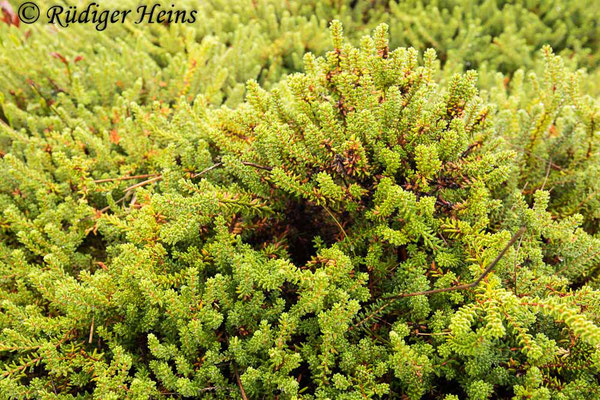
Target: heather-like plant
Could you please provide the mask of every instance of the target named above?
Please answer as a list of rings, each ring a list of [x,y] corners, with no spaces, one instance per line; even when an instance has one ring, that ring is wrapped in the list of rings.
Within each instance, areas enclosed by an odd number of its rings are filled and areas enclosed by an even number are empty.
[[[27,118],[25,112],[8,107],[9,123],[3,123],[2,196],[1,236],[0,393],[15,398],[316,398],[566,399],[597,398],[600,335],[593,273],[599,262],[600,240],[587,233],[596,225],[587,207],[574,207],[572,215],[559,206],[564,199],[546,191],[560,184],[540,163],[546,185],[522,188],[520,184],[539,173],[527,155],[548,156],[540,142],[551,129],[543,114],[564,115],[551,134],[569,139],[568,123],[582,133],[589,115],[582,95],[544,85],[528,87],[528,99],[499,91],[479,94],[476,72],[455,75],[441,84],[434,50],[420,55],[415,49],[390,49],[385,24],[355,47],[344,41],[339,21],[332,24],[333,49],[322,58],[306,54],[304,72],[293,74],[269,91],[250,80],[245,101],[239,107],[212,109],[208,96],[198,96],[191,105],[184,95],[171,104],[142,102],[137,91],[124,94],[107,118],[101,134],[90,133],[78,109],[48,109],[55,116]],[[571,113],[565,108],[528,108],[537,98],[560,99],[567,97],[585,111]],[[509,146],[532,131],[540,133],[526,153]],[[557,67],[544,81],[560,83],[563,69]],[[591,167],[592,162],[565,161],[567,165]],[[579,198],[582,188],[564,196]]]
[[[598,26],[595,22],[600,14],[600,6],[596,3],[579,1],[569,2],[538,0],[531,1],[477,0],[460,1],[452,0],[437,0],[427,1],[387,1],[389,20],[384,21],[390,24],[394,46],[412,46],[422,50],[432,47],[438,51],[441,59],[450,64],[449,68],[458,70],[485,67],[489,70],[511,74],[520,68],[534,66],[534,54],[545,45],[549,45],[566,58],[575,60],[580,66],[596,68],[599,60],[595,54],[599,44]]]
[[[100,33],[91,25],[73,24],[66,28],[45,25],[45,13],[38,24],[13,26],[11,15],[0,24],[0,59],[4,67],[0,76],[0,91],[15,104],[40,103],[37,107],[29,107],[29,112],[49,112],[44,102],[54,102],[56,108],[69,107],[71,102],[89,107],[114,103],[115,96],[142,85],[142,101],[174,102],[181,96],[187,96],[190,102],[198,93],[203,93],[211,104],[236,106],[243,97],[244,83],[253,78],[266,87],[274,86],[283,75],[300,70],[302,57],[307,50],[321,56],[328,48],[324,27],[334,18],[341,19],[349,29],[351,39],[358,41],[363,34],[382,21],[391,25],[392,47],[410,46],[422,51],[435,48],[447,74],[472,69],[510,74],[522,67],[533,68],[533,55],[547,43],[577,66],[593,69],[597,68],[599,7],[596,2],[540,0],[516,3],[497,0],[376,1],[334,0],[323,1],[221,0],[202,1],[188,0],[176,3],[178,7],[196,10],[198,23],[191,25],[135,24],[132,19],[123,24],[112,24]],[[140,4],[155,3],[127,1],[103,1],[102,6],[108,9],[134,9]],[[56,3],[44,1],[37,2],[43,11]],[[8,2],[15,11],[19,4]]]
[[[584,215],[584,226],[589,233],[598,233],[600,218],[600,151],[600,139],[597,120],[600,114],[600,108],[596,99],[586,94],[581,85],[590,77],[583,71],[572,72],[565,68],[562,59],[554,55],[549,47],[542,50],[545,68],[541,74],[527,73],[520,69],[511,79],[498,76],[496,86],[489,91],[490,100],[497,105],[496,126],[497,135],[505,138],[509,148],[516,151],[516,172],[511,187],[521,189],[530,198],[538,190],[548,190],[551,194],[550,207],[554,215],[561,217],[573,216],[577,213]]]

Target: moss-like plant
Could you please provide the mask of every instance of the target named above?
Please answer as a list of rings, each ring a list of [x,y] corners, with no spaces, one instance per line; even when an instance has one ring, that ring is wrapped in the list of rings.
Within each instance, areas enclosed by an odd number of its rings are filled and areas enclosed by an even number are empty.
[[[582,205],[565,210],[566,197],[580,199],[596,183],[556,196],[548,190],[559,186],[557,173],[530,157],[548,157],[544,136],[558,136],[572,145],[561,150],[573,180],[594,169],[595,146],[587,159],[579,150],[596,143],[592,101],[569,89],[566,69],[552,66],[557,60],[548,53],[548,72],[543,85],[528,87],[528,101],[515,99],[517,87],[479,93],[474,71],[440,80],[435,52],[402,48],[390,49],[385,24],[355,47],[345,42],[339,21],[332,22],[333,49],[323,57],[304,55],[304,72],[293,74],[268,91],[250,80],[245,101],[238,108],[212,108],[208,96],[145,105],[143,84],[119,96],[110,113],[104,107],[102,133],[86,131],[86,105],[57,106],[45,100],[48,116],[29,117],[20,107],[5,107],[9,122],[1,123],[3,145],[0,232],[0,393],[9,398],[254,398],[351,399],[374,398],[565,399],[596,398],[600,363],[599,293],[593,276],[599,263],[600,240],[593,236],[596,215]],[[524,153],[509,145],[518,140],[529,149]],[[550,104],[529,108],[539,97]],[[567,97],[576,107],[571,111],[562,104]]]

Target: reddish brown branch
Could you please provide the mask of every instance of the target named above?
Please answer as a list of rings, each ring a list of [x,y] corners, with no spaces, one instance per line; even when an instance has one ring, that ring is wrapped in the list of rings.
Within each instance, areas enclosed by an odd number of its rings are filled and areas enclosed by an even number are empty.
[[[522,226],[513,236],[503,249],[478,278],[474,281],[468,284],[464,284],[450,287],[417,292],[405,293],[382,298],[385,300],[393,300],[408,297],[433,294],[458,290],[462,290],[472,288],[478,285],[493,269],[506,253],[508,250],[525,231],[526,227]]]
[[[241,394],[243,400],[248,400],[248,398],[245,391],[238,373],[237,367],[236,367],[235,363],[232,363],[232,365],[236,379],[238,386],[240,390]]]
[[[145,175],[141,175],[116,178],[111,178],[94,181],[95,183],[99,183],[111,181],[117,181],[140,178],[153,177],[128,187],[124,191],[125,193],[123,197],[116,201],[117,204],[123,202],[129,195],[131,191],[137,188],[162,180],[163,178],[162,174],[149,174]],[[203,175],[216,168],[223,166],[223,162],[218,162],[200,172],[191,175],[192,179]],[[251,162],[242,162],[243,165],[250,166],[262,170],[271,171],[273,167],[264,166]],[[103,213],[110,209],[110,205],[99,210],[100,213]]]
[[[396,300],[403,298],[424,295],[428,295],[472,288],[478,285],[494,268],[506,253],[510,247],[514,244],[525,231],[527,227],[523,226],[517,231],[497,256],[477,279],[471,283],[459,285],[451,287],[415,292],[399,294],[394,296],[382,297],[381,300],[388,300],[379,307],[368,316],[349,328],[350,331],[362,325],[369,320],[375,317],[378,313],[392,304]]]
[[[393,300],[401,298],[418,296],[423,295],[427,295],[458,290],[462,290],[472,288],[478,285],[493,269],[519,237],[525,232],[526,228],[523,225],[513,236],[507,244],[497,256],[476,280],[468,284],[464,284],[451,287],[424,291],[399,294],[394,296],[384,297],[385,300]]]
[[[96,183],[101,183],[119,181],[148,178],[151,177],[155,177],[159,175],[161,175],[157,173],[153,173],[155,174],[148,174],[129,176],[120,177],[114,178],[110,178],[94,180],[93,182]]]

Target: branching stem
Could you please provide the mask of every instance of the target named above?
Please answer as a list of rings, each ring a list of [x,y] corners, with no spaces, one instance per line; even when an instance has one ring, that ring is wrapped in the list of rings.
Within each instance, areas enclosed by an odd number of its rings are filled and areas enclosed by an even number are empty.
[[[445,292],[468,289],[477,286],[482,280],[486,278],[493,269],[506,253],[510,247],[514,244],[525,231],[526,227],[523,226],[517,231],[503,249],[478,278],[474,281],[468,284],[464,284],[451,287],[435,289],[425,291],[406,293],[381,298],[385,300],[393,300],[407,297],[411,297],[423,295],[428,295]]]

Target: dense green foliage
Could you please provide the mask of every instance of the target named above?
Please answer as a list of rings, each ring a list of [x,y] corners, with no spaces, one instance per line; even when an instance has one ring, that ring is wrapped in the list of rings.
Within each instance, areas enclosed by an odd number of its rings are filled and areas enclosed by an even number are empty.
[[[600,150],[598,87],[599,6],[593,2],[539,1],[508,2],[498,1],[256,1],[181,2],[199,11],[199,24],[188,25],[112,25],[102,33],[82,24],[59,30],[42,24],[16,26],[0,22],[0,374],[2,398],[119,398],[486,399],[600,399]]]

